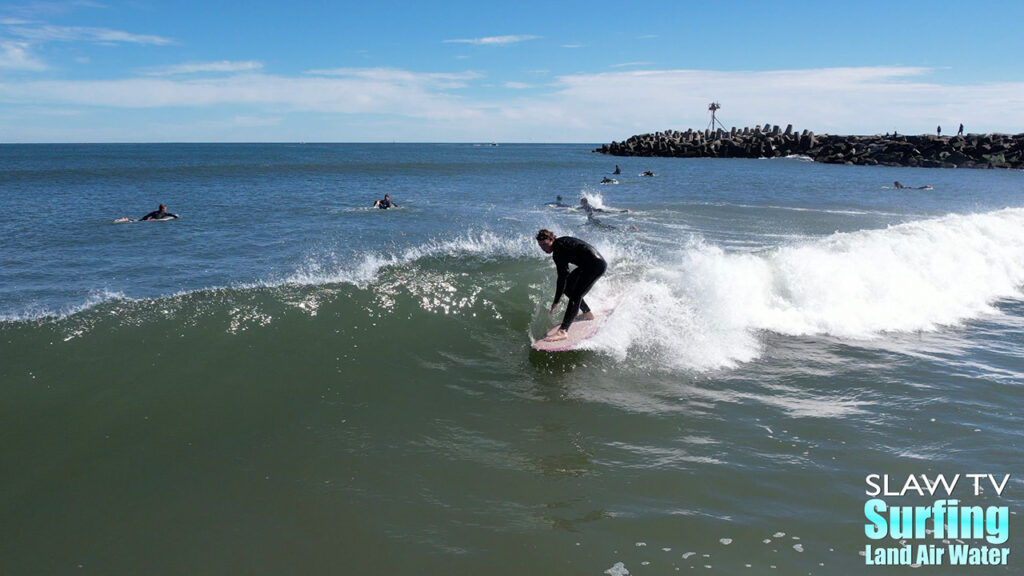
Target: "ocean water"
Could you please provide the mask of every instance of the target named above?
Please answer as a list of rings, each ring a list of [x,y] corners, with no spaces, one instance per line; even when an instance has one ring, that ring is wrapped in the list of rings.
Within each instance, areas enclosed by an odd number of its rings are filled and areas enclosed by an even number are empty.
[[[864,528],[869,475],[889,475],[897,492],[908,477],[962,476],[953,494],[962,504],[1008,509],[1006,542],[995,544],[975,532],[959,541],[1011,550],[1006,566],[924,566],[927,574],[1020,573],[1024,498],[1024,179],[1019,172],[819,165],[801,160],[640,159],[604,157],[584,145],[178,145],[0,145],[0,574],[752,574],[906,573],[906,567],[866,566],[866,545],[898,547],[900,538],[869,539]],[[555,268],[532,240],[539,227],[594,243],[610,266],[587,300],[597,309],[614,310],[603,330],[580,351],[552,354],[530,351],[529,343],[561,318],[549,315]],[[140,217],[161,203],[181,217],[173,222],[112,223],[119,216]],[[594,224],[580,211],[546,205],[557,196],[607,209]],[[1011,475],[1000,492],[985,478],[977,495],[965,474]],[[883,496],[892,505],[929,504],[940,496]],[[386,212],[371,205],[387,192],[400,206]],[[616,184],[600,185],[616,163],[623,167]],[[947,545],[932,534],[908,543]],[[932,190],[889,189],[894,180]]]

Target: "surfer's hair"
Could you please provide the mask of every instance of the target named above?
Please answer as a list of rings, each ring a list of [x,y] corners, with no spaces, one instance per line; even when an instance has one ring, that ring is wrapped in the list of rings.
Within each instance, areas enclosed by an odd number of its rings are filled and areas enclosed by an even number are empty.
[[[545,229],[540,229],[536,236],[536,241],[541,241],[547,239],[552,241],[556,239],[556,235],[552,231]]]

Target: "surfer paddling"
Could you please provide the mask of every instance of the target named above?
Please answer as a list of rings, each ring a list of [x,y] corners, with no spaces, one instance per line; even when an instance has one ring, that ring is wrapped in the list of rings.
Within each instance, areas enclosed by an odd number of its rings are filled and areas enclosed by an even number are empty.
[[[384,198],[379,200],[375,200],[374,207],[381,209],[388,209],[393,207],[397,207],[398,205],[392,201],[389,194],[385,194]]]
[[[166,219],[177,219],[178,215],[170,213],[166,211],[166,205],[160,203],[158,209],[143,216],[139,221],[163,220]]]
[[[549,341],[566,340],[569,328],[574,320],[594,320],[594,315],[583,298],[607,269],[607,264],[599,252],[591,245],[580,239],[566,236],[558,237],[550,230],[542,229],[537,234],[536,239],[539,246],[545,253],[551,254],[556,266],[557,274],[555,298],[549,313],[553,314],[564,293],[569,298],[563,320],[558,330],[543,340]],[[575,269],[569,272],[569,264],[575,265]]]
[[[555,202],[549,202],[545,205],[552,207],[561,208],[571,208],[572,206],[563,202],[563,197],[557,194]]]
[[[898,181],[895,181],[893,188],[902,190],[903,189],[931,190],[934,188],[930,185],[927,185],[915,187],[907,186],[904,185]]]
[[[607,209],[593,206],[586,197],[581,197],[578,209],[583,210],[588,216],[592,216],[593,212],[605,212],[603,213],[617,212],[628,213],[629,209]]]
[[[165,204],[160,204],[157,210],[150,212],[139,219],[139,221],[157,221],[175,219],[179,218],[179,216],[175,214],[167,212]],[[133,222],[132,218],[122,217],[113,221],[116,223],[129,222]]]

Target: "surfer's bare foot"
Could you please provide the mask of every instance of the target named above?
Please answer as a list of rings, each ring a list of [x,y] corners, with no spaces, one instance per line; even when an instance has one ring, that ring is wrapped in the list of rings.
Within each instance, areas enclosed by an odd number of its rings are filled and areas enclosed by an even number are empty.
[[[548,336],[543,340],[553,342],[555,341],[566,340],[568,337],[567,331],[560,329],[554,333]]]
[[[593,320],[595,317],[593,313],[594,312],[588,312],[580,314],[579,314],[576,319],[576,320],[581,321],[586,321]]]

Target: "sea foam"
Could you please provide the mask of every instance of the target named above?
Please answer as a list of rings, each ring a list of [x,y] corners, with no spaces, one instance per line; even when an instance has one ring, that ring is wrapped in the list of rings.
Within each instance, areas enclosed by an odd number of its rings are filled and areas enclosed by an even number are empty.
[[[620,302],[607,327],[593,340],[592,346],[625,358],[631,351],[654,353],[670,365],[700,370],[728,367],[757,358],[761,353],[760,330],[795,336],[825,335],[852,340],[878,338],[889,332],[930,331],[996,312],[993,304],[1003,298],[1021,298],[1024,281],[1024,209],[1008,209],[984,214],[956,215],[800,241],[759,252],[730,252],[695,239],[668,257],[648,261],[638,274],[615,277],[595,288],[593,299],[610,298]]]
[[[364,287],[378,280],[380,272],[385,268],[406,266],[423,259],[443,257],[460,257],[470,255],[488,258],[513,258],[534,254],[530,250],[535,248],[532,240],[524,237],[507,238],[489,231],[469,231],[450,239],[436,240],[413,246],[392,254],[376,253],[364,253],[356,255],[346,262],[334,253],[312,255],[300,269],[279,282],[266,283],[274,286],[283,284],[314,285],[344,283]]]

